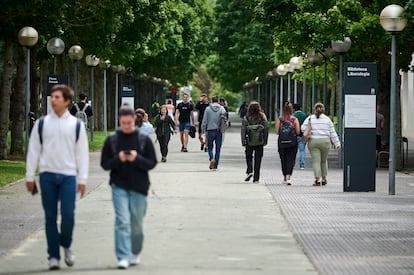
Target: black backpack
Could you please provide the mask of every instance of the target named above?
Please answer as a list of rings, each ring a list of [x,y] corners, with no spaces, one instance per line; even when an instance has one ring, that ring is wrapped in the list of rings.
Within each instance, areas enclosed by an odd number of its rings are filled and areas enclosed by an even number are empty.
[[[280,119],[280,124],[279,133],[278,144],[279,148],[288,148],[297,146],[297,137],[296,130],[294,125],[295,119],[296,118],[292,117],[288,120],[284,120]]]

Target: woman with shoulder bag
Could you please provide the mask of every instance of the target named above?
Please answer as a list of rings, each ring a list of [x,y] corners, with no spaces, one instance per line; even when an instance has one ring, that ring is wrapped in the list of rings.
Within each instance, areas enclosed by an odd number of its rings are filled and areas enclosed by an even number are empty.
[[[301,126],[302,131],[305,131],[311,123],[311,133],[310,138],[308,141],[308,146],[312,159],[312,164],[315,180],[313,186],[327,185],[327,159],[330,147],[332,142],[335,146],[336,150],[340,150],[341,147],[339,139],[332,122],[329,117],[324,114],[325,109],[323,103],[316,103],[314,107],[314,114],[308,117]]]
[[[283,108],[281,117],[276,120],[276,133],[278,136],[278,150],[281,161],[283,178],[282,183],[284,184],[291,185],[291,176],[293,172],[298,146],[297,137],[300,133],[300,126],[299,121],[293,114],[293,108],[292,103],[286,102]]]
[[[242,144],[245,148],[245,155],[247,167],[245,181],[248,183],[253,176],[253,183],[258,183],[260,176],[260,171],[261,163],[263,155],[263,147],[267,145],[268,137],[268,130],[269,128],[266,116],[262,110],[260,105],[257,101],[252,101],[247,108],[247,113],[242,121],[241,138]],[[253,152],[254,154],[254,166],[253,163]]]

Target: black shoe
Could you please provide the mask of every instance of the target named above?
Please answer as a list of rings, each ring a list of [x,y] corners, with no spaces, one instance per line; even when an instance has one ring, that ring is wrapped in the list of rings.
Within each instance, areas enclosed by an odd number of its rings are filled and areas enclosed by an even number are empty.
[[[202,143],[200,149],[202,152],[203,150],[205,145],[206,144]]]
[[[208,147],[205,147],[204,150],[204,152],[208,152]]]
[[[319,186],[322,184],[316,180],[315,179],[315,184],[314,182],[313,186]]]
[[[181,152],[184,152],[184,147],[182,145],[181,150]]]
[[[244,181],[246,182],[251,181],[249,180],[253,177],[253,173],[248,173],[248,174]]]
[[[181,152],[188,152],[187,148],[183,148],[183,151]]]
[[[322,183],[321,181],[322,186],[327,185],[327,180],[322,180]]]

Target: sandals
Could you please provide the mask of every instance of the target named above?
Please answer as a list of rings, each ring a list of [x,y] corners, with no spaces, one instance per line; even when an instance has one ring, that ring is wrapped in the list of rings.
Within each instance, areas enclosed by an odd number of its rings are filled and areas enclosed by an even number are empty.
[[[311,186],[322,186],[320,185],[324,186],[327,185],[327,180],[323,180],[320,182],[316,180],[315,180],[314,184]]]

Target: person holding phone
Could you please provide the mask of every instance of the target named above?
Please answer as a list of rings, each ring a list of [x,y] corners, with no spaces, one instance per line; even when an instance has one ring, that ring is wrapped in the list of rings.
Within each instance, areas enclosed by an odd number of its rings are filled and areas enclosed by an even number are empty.
[[[143,219],[145,215],[147,206],[147,197],[150,184],[148,171],[155,167],[157,160],[153,144],[150,138],[146,135],[141,133],[135,124],[136,115],[133,109],[128,106],[122,106],[119,111],[119,120],[120,128],[112,135],[106,139],[102,150],[101,161],[101,165],[104,170],[110,170],[110,183],[112,190],[112,196],[115,213],[115,251],[118,262],[117,268],[122,269],[126,269],[131,265],[136,265],[140,264],[140,255],[143,245]]]

